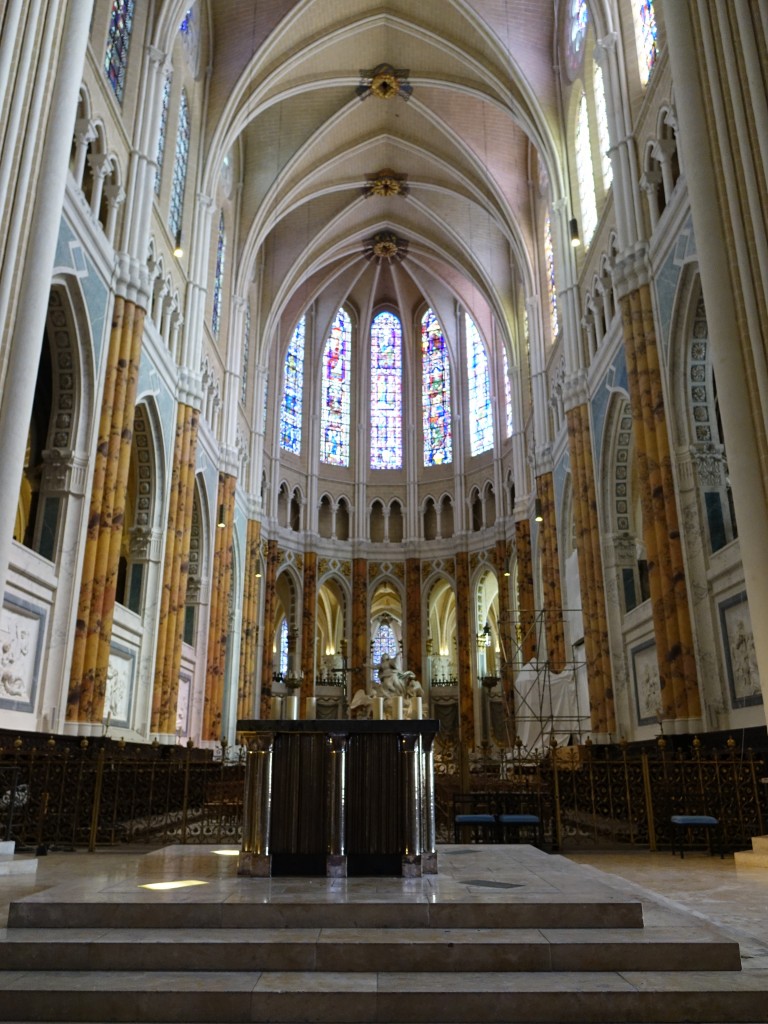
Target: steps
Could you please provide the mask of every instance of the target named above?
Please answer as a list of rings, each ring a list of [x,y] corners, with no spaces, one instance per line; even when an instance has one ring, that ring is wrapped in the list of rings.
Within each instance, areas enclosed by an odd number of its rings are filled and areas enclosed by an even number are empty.
[[[751,838],[752,850],[738,851],[734,853],[734,860],[738,867],[747,867],[768,868],[768,836],[759,836]]]
[[[625,898],[576,865],[526,847],[446,848],[440,852],[440,875],[433,879],[276,880],[227,877],[213,868],[206,881],[198,870],[175,877],[198,879],[198,887],[158,893],[140,889],[146,870],[133,879],[37,893],[11,905],[8,928],[0,933],[0,1021],[225,1022],[241,1021],[379,1024],[386,1022],[557,1022],[756,1021],[764,1018],[768,971],[740,971],[739,945],[692,920],[664,913],[654,925],[644,927],[641,902]]]
[[[0,877],[9,875],[34,874],[37,869],[37,859],[32,857],[22,856],[15,855],[15,841],[0,841]]]

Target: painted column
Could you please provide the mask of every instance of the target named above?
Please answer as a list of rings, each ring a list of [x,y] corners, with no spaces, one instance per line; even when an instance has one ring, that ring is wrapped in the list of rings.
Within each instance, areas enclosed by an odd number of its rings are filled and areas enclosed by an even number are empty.
[[[304,553],[303,601],[301,655],[302,684],[300,694],[300,717],[305,717],[307,698],[314,697],[316,615],[317,595],[317,552],[309,551]]]
[[[542,536],[543,571],[542,576],[544,593],[543,598],[547,645],[547,655],[551,672],[558,674],[564,670],[566,658],[559,555],[557,537],[557,528],[553,477],[552,472],[541,474],[537,481],[537,491],[541,504],[543,521],[540,525]]]
[[[511,618],[509,583],[511,577],[509,568],[510,554],[506,541],[502,539],[497,542],[494,552],[494,561],[498,583],[499,605],[498,624],[501,653],[501,681],[502,693],[507,697],[513,696],[514,670],[513,624]],[[509,700],[509,707],[514,715],[514,700]]]
[[[474,675],[472,664],[477,647],[472,625],[470,610],[472,606],[469,582],[469,558],[467,552],[458,552],[455,559],[456,597],[456,629],[459,690],[460,750],[463,781],[468,781],[468,753],[475,747]]]
[[[351,692],[348,696],[351,702],[357,692],[366,691],[369,652],[368,641],[368,566],[366,560],[355,557],[352,566],[352,609],[350,658],[351,676]]]
[[[417,679],[422,682],[423,671],[422,652],[422,606],[421,583],[421,564],[419,558],[407,558],[405,562],[405,579],[406,619],[407,625],[404,669],[414,672]]]
[[[202,740],[219,740],[221,736],[225,684],[226,658],[229,624],[228,618],[232,573],[232,550],[234,523],[236,477],[221,473],[219,477],[217,500],[217,518],[219,508],[223,505],[224,526],[216,525],[215,530],[207,660],[201,736]]]
[[[768,46],[768,27],[763,6],[741,0],[727,4],[704,0],[696,4],[664,3],[664,16],[679,126],[679,143],[691,207],[722,422],[739,531],[739,541],[752,620],[754,624],[768,620],[768,574],[765,570],[765,554],[768,549],[768,441],[764,413],[768,406],[768,277],[768,218],[764,189],[764,169],[768,164],[768,102],[765,94],[764,55]],[[768,706],[768,630],[756,628],[754,641],[764,700]]]
[[[249,519],[247,524],[246,545],[246,558],[241,633],[237,715],[238,719],[249,719],[256,716],[255,697],[256,666],[258,627],[259,580],[256,574],[260,571],[260,554],[261,524],[257,520]]]
[[[515,521],[515,541],[517,561],[518,615],[516,642],[520,653],[521,667],[531,661],[536,655],[535,604],[530,522],[525,519]]]
[[[273,648],[275,636],[275,591],[277,572],[280,562],[281,554],[276,540],[271,539],[267,542],[264,587],[263,638],[261,688],[261,705],[260,718],[267,719],[271,718],[270,705],[273,668]]]

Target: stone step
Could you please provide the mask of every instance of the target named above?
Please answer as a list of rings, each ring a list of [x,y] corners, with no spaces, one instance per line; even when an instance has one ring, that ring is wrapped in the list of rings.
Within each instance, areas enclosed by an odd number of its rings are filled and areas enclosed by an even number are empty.
[[[190,929],[213,928],[381,928],[385,929],[448,928],[642,928],[642,903],[633,900],[587,899],[520,897],[514,903],[493,901],[449,901],[438,903],[390,900],[358,902],[324,899],[310,902],[287,898],[259,902],[257,895],[250,898],[239,892],[237,902],[221,901],[215,890],[203,901],[188,895],[181,903],[177,894],[137,892],[134,886],[129,903],[120,892],[99,894],[97,898],[51,899],[47,893],[38,893],[11,904],[7,924],[14,928],[167,928]]]
[[[694,963],[698,971],[740,971],[739,945],[717,933],[699,928],[655,928],[644,931],[603,929],[414,929],[382,931],[378,929],[242,929],[194,930],[158,929],[149,934],[145,930],[7,929],[0,931],[0,962],[5,970],[57,971],[181,971],[271,971],[332,972],[340,970],[368,973],[379,964],[394,972],[429,972],[455,970],[464,972],[619,971],[631,970],[682,971]]]
[[[761,849],[758,850],[736,851],[734,854],[734,863],[739,867],[768,868],[768,852]]]
[[[21,875],[36,874],[38,863],[36,858],[22,856],[6,855],[0,854],[0,876]]]
[[[633,1024],[684,1021],[706,1024],[765,1020],[765,971],[742,974],[731,972],[552,972],[543,987],[540,973],[440,973],[188,972],[82,972],[65,973],[55,972],[0,972],[0,1021],[130,1022],[138,1020],[204,1022],[250,1021],[283,1024],[299,1021],[334,1024],[379,1024],[382,1020],[423,1024],[538,1022],[556,1024],[620,1021]]]

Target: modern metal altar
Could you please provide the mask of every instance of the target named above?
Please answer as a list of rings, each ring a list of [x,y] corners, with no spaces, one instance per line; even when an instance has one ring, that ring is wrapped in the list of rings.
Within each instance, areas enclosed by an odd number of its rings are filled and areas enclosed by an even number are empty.
[[[324,875],[335,878],[351,875],[399,875],[412,878],[437,871],[433,744],[440,723],[433,720],[370,721],[365,720],[238,720],[237,729],[247,748],[242,844],[238,862],[238,874],[263,877],[274,875]]]

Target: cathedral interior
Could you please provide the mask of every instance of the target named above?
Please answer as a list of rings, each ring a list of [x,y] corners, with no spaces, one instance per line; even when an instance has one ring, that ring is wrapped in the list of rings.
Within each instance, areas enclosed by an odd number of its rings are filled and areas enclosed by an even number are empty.
[[[0,10],[0,473],[7,499],[0,509],[0,726],[7,732],[235,749],[239,721],[284,716],[345,718],[357,695],[375,696],[386,658],[419,687],[422,714],[441,722],[440,757],[456,761],[515,747],[648,742],[664,736],[764,735],[768,668],[768,488],[768,152],[768,21],[762,2],[653,0],[146,0],[8,0]]]

